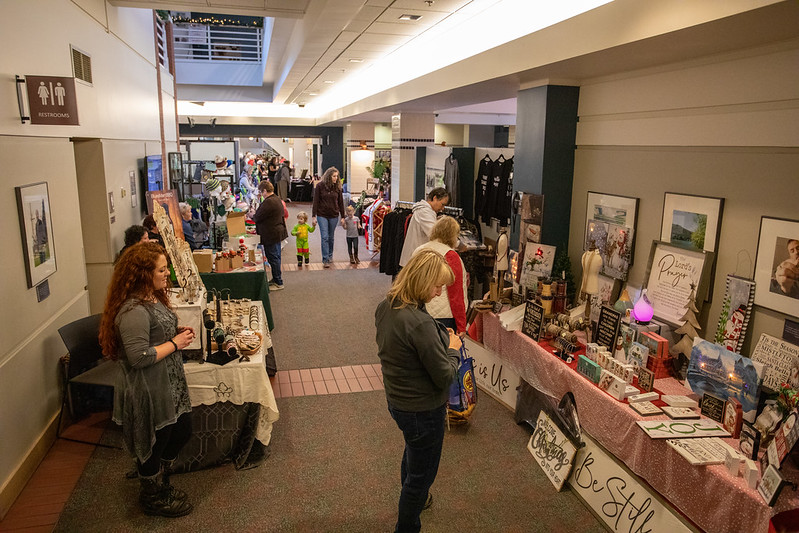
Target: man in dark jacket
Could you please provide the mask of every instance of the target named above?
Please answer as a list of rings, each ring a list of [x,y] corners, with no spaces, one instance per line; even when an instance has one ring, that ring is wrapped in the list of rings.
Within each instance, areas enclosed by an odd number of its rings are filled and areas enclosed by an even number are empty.
[[[272,272],[272,279],[269,285],[270,290],[283,290],[283,283],[281,271],[281,241],[288,237],[284,216],[284,206],[280,198],[274,194],[274,187],[271,182],[264,180],[259,185],[259,191],[263,199],[253,218],[256,225],[256,231],[259,236]]]

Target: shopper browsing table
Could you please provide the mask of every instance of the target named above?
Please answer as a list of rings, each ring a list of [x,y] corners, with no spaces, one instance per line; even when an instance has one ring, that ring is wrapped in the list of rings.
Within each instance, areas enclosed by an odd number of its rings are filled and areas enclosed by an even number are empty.
[[[288,238],[288,234],[284,216],[285,206],[280,198],[274,194],[274,187],[270,181],[262,181],[258,187],[263,199],[253,218],[256,225],[256,231],[259,236],[272,272],[272,279],[269,285],[270,290],[283,290],[283,284],[281,268],[281,241]]]
[[[191,408],[180,350],[190,345],[195,335],[193,328],[178,326],[176,314],[170,308],[167,291],[169,273],[164,249],[155,242],[135,244],[121,256],[112,277],[100,326],[99,338],[103,353],[108,358],[118,360],[122,370],[115,386],[113,421],[122,425],[124,444],[136,461],[140,482],[140,504],[145,514],[169,517],[183,516],[193,510],[186,494],[169,484],[170,467],[191,435]]]
[[[423,250],[433,250],[443,255],[454,275],[454,281],[442,288],[442,293],[426,303],[426,310],[434,318],[447,327],[452,329],[461,334],[466,332],[467,284],[467,276],[464,264],[456,250],[458,244],[460,229],[460,225],[453,217],[443,216],[436,221],[430,233],[430,241],[420,246],[415,250],[414,255]]]
[[[404,267],[417,247],[429,241],[430,233],[438,215],[449,202],[449,195],[446,189],[440,187],[432,190],[428,195],[426,200],[422,200],[413,205],[412,211],[413,213],[409,223],[399,263],[400,267]]]
[[[334,234],[337,224],[345,224],[345,214],[343,198],[339,176],[339,171],[334,167],[330,167],[324,172],[321,182],[315,187],[312,208],[312,222],[320,226],[323,268],[329,268],[333,258]]]
[[[444,257],[433,250],[422,250],[411,258],[395,280],[384,301],[379,304],[375,312],[376,336],[389,412],[403,434],[405,446],[401,464],[402,491],[399,499],[396,532],[419,532],[421,527],[420,513],[433,502],[429,490],[436,477],[444,438],[446,406],[450,386],[456,377],[459,361],[460,338],[435,320],[424,309],[424,304],[441,294],[442,286],[453,283],[454,276]]]

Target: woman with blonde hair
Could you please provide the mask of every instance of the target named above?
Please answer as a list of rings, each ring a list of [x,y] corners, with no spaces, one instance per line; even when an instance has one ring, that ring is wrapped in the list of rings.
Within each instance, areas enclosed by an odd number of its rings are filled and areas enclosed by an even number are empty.
[[[459,333],[466,333],[466,310],[468,306],[467,295],[467,274],[462,260],[455,249],[459,243],[460,225],[453,217],[443,216],[435,222],[432,228],[429,241],[415,249],[414,254],[422,250],[433,250],[443,255],[454,274],[454,281],[443,287],[442,293],[426,303],[426,309],[429,314],[447,327],[452,329]]]
[[[446,407],[450,386],[456,377],[459,363],[460,338],[435,320],[425,310],[425,304],[441,293],[442,287],[453,282],[454,274],[442,255],[432,250],[421,250],[412,257],[397,276],[385,300],[380,303],[375,311],[376,336],[389,412],[403,434],[405,446],[401,464],[401,478],[402,488],[398,506],[397,532],[413,531],[417,532],[421,529],[420,512],[432,505],[432,495],[428,492],[436,477],[444,438]]]
[[[177,316],[171,309],[167,293],[169,272],[164,248],[153,242],[132,245],[120,258],[112,276],[100,325],[99,340],[105,357],[118,361],[121,369],[115,388],[113,421],[122,425],[125,447],[136,460],[141,487],[139,501],[145,514],[172,517],[182,516],[191,512],[192,506],[187,500],[187,495],[169,484],[170,467],[191,435],[191,408],[183,365],[181,351],[191,344],[195,336],[193,328],[178,326]]]

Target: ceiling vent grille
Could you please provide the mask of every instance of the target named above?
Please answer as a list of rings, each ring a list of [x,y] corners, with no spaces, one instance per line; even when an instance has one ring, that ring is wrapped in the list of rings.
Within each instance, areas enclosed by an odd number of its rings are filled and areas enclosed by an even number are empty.
[[[71,51],[74,77],[87,83],[92,84],[92,78],[91,57],[88,55],[73,47],[71,47]]]

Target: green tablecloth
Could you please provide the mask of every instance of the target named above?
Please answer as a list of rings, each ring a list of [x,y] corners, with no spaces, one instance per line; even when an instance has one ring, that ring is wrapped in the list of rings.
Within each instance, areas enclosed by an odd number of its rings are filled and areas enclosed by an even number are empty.
[[[223,273],[200,273],[201,278],[207,289],[215,289],[219,291],[223,289],[230,289],[230,298],[245,298],[262,301],[270,331],[274,329],[274,325],[269,298],[269,292],[267,279],[264,269],[255,271],[242,271]]]

